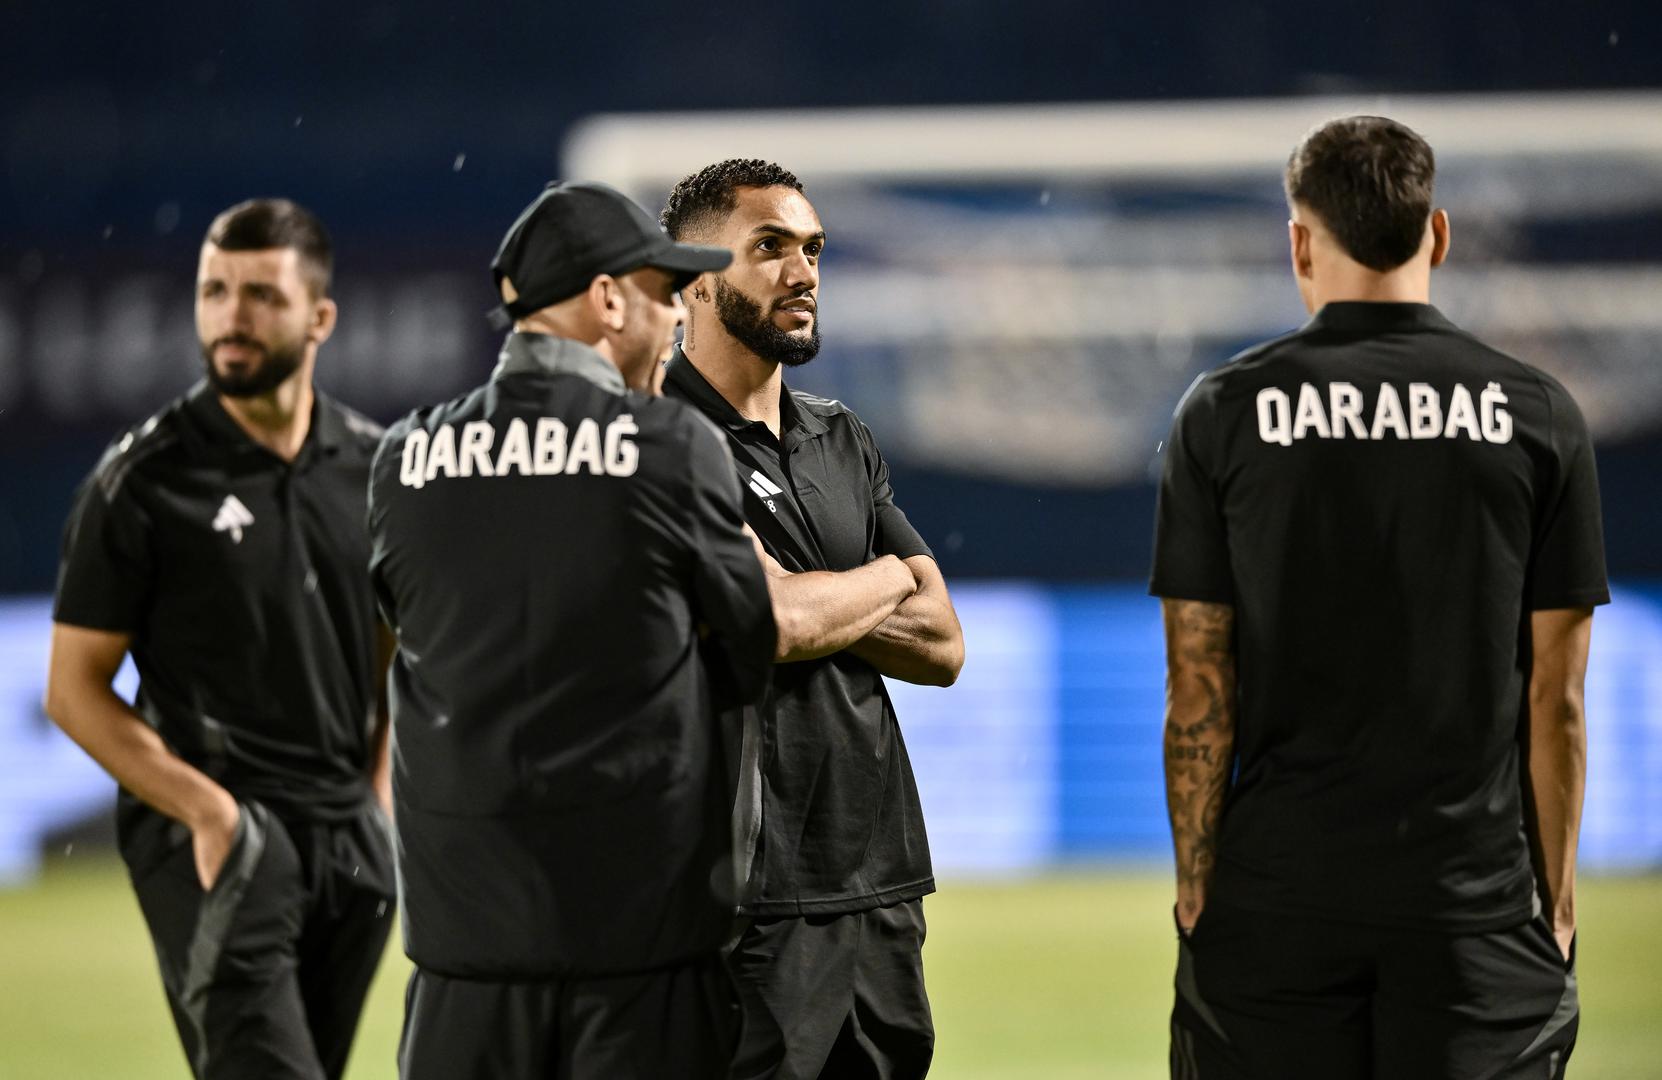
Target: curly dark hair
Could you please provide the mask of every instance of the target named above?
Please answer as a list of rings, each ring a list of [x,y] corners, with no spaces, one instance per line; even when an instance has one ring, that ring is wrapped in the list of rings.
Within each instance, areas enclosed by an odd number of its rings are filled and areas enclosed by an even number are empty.
[[[659,221],[671,237],[678,240],[689,234],[703,231],[727,216],[736,207],[738,188],[786,186],[802,193],[804,187],[794,174],[774,163],[759,159],[729,159],[705,167],[681,180],[671,191]]]
[[[1390,271],[1408,261],[1419,250],[1432,208],[1435,162],[1431,147],[1415,132],[1399,122],[1376,116],[1351,116],[1329,121],[1310,132],[1293,151],[1284,176],[1288,201],[1302,204],[1318,215],[1352,259],[1378,272]]]

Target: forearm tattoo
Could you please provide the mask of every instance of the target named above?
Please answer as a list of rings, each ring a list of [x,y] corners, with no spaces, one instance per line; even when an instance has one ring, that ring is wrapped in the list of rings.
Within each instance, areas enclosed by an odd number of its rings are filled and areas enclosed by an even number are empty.
[[[1236,680],[1233,608],[1227,605],[1189,601],[1165,601],[1165,618],[1168,672],[1164,748],[1167,800],[1181,893],[1203,898],[1213,870],[1219,826],[1231,769],[1236,716]]]

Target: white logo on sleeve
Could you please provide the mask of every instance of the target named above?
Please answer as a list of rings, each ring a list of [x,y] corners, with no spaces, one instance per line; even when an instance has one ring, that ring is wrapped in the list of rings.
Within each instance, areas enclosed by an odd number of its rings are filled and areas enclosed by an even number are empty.
[[[758,470],[753,470],[748,486],[763,502],[771,512],[777,513],[777,508],[773,498],[784,493],[768,478]]]
[[[234,543],[240,543],[244,527],[251,526],[255,519],[243,503],[234,495],[228,495],[220,506],[212,523],[213,531],[229,532]]]

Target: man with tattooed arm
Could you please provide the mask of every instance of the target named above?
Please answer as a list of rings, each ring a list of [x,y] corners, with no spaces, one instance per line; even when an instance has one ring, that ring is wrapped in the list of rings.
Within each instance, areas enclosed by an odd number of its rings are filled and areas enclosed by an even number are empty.
[[[1344,117],[1316,128],[1295,149],[1286,171],[1292,269],[1311,321],[1199,378],[1183,398],[1164,449],[1151,592],[1163,598],[1168,661],[1164,767],[1176,859],[1179,954],[1170,1059],[1173,1078],[1562,1077],[1579,1021],[1574,960],[1575,860],[1585,768],[1582,692],[1593,607],[1608,601],[1593,450],[1577,405],[1555,380],[1478,342],[1429,305],[1431,272],[1449,253],[1449,215],[1432,205],[1434,155],[1417,133],[1382,117]]]

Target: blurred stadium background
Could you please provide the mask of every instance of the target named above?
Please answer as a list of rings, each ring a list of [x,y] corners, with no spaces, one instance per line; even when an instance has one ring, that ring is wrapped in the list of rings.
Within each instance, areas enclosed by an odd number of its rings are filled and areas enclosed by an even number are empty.
[[[720,156],[773,157],[802,176],[830,232],[823,289],[826,349],[796,382],[852,404],[879,434],[901,503],[936,549],[965,621],[970,662],[950,691],[894,686],[942,878],[928,949],[943,1077],[1142,1077],[1161,1073],[1171,950],[1157,733],[1162,695],[1158,607],[1142,593],[1152,519],[1154,452],[1178,395],[1196,373],[1304,318],[1286,272],[1279,164],[1306,126],[1341,111],[1385,111],[1420,127],[1440,153],[1439,199],[1455,218],[1455,255],[1434,288],[1452,318],[1562,378],[1582,402],[1598,442],[1615,602],[1598,616],[1587,696],[1591,728],[1581,963],[1586,1009],[1578,1076],[1662,1077],[1662,449],[1662,11],[1653,4],[1409,0],[1374,12],[1312,3],[1118,7],[1039,0],[1022,6],[852,1],[816,10],[506,3],[457,12],[439,3],[138,8],[23,2],[0,11],[0,943],[0,1076],[183,1076],[140,922],[110,847],[110,785],[39,711],[57,536],[73,489],[110,437],[195,379],[190,285],[199,238],[213,212],[252,194],[288,194],[318,210],[336,234],[341,328],[319,365],[324,386],[382,421],[479,381],[495,359],[486,264],[504,226],[546,178],[603,178],[655,207],[678,176]],[[391,1077],[403,964],[394,952],[377,988],[351,1075]]]

